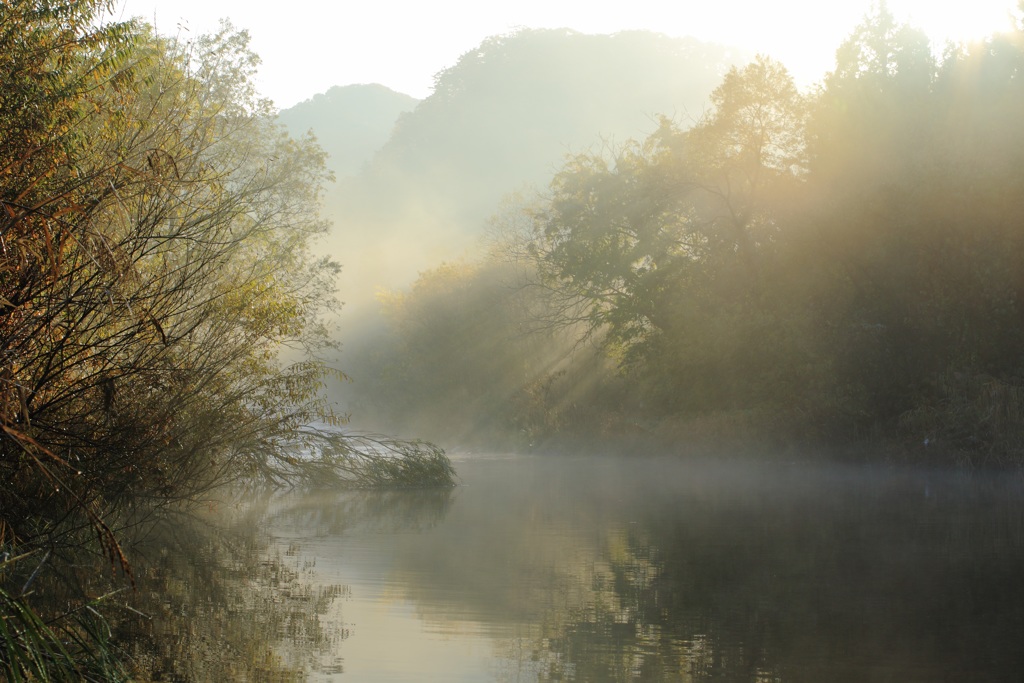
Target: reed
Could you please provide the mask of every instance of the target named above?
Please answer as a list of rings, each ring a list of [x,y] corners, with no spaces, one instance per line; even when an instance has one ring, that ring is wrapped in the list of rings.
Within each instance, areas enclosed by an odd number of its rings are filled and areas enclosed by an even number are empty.
[[[87,601],[75,608],[54,614],[42,614],[30,601],[33,583],[49,556],[44,557],[23,583],[14,568],[36,554],[31,552],[4,559],[0,564],[0,679],[14,683],[25,681],[127,681],[129,677],[119,651],[113,644],[109,627],[97,607],[107,596]],[[16,591],[6,586],[17,578],[21,585]]]

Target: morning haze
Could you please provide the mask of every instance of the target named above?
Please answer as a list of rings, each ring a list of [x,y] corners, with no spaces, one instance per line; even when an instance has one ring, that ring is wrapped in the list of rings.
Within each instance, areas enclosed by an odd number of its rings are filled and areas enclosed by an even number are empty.
[[[96,0],[16,0],[0,4],[0,613],[0,678],[13,680],[575,681],[1017,681],[1024,673],[1024,600],[1024,364],[1024,7],[920,3],[727,3],[687,8],[644,0],[616,9],[531,1],[458,13],[444,3],[401,10],[387,3],[276,12],[239,6],[237,20],[201,29],[211,3],[175,8],[196,18],[154,25]],[[403,87],[387,73],[421,71],[440,58],[430,83]],[[275,92],[262,90],[260,45]]]
[[[1012,349],[1016,269],[988,259],[1013,259],[1013,240],[987,200],[995,170],[1010,163],[989,118],[1008,105],[986,85],[1016,33],[991,38],[988,58],[977,42],[937,56],[927,35],[897,20],[884,6],[867,15],[837,49],[835,66],[814,90],[798,90],[783,63],[730,48],[643,32],[589,35],[567,30],[521,30],[486,40],[436,77],[434,93],[397,118],[389,139],[327,194],[326,210],[336,226],[324,246],[343,263],[341,292],[346,301],[343,366],[354,380],[344,397],[357,422],[426,436],[454,445],[497,439],[520,447],[550,440],[644,438],[673,450],[680,443],[770,439],[779,444],[836,446],[869,438],[916,459],[927,442],[929,458],[1012,459],[1014,394]],[[991,399],[999,424],[977,423]]]

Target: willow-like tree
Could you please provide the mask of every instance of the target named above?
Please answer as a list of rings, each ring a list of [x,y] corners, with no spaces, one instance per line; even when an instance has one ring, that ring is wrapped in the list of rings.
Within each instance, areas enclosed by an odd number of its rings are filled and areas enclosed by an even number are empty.
[[[250,79],[259,60],[248,50],[248,35],[225,24],[218,33],[186,43],[158,36],[137,22],[104,23],[109,4],[93,0],[16,0],[0,5],[0,476],[0,551],[63,550],[88,539],[90,527],[113,565],[131,573],[116,530],[134,511],[161,504],[194,501],[209,488],[242,475],[273,483],[315,474],[320,481],[354,479],[365,483],[450,481],[448,462],[437,448],[391,441],[367,444],[314,426],[343,422],[322,397],[323,381],[334,372],[323,359],[333,344],[322,319],[334,304],[335,262],[311,256],[310,244],[328,228],[318,214],[321,187],[328,178],[323,153],[311,139],[293,140],[274,122],[271,104],[258,96]],[[66,660],[62,642],[72,642],[73,628],[33,649],[27,636],[0,637],[0,670],[16,678],[75,677],[51,663]],[[31,612],[18,592],[3,592],[25,563],[0,564],[0,620],[9,625]],[[384,449],[399,457],[375,459]]]
[[[225,25],[217,34],[186,43],[163,38],[134,23],[102,24],[104,4],[90,0],[5,3],[0,10],[0,333],[0,479],[0,542],[43,544],[75,529],[74,519],[92,522],[117,560],[117,547],[108,524],[114,513],[139,502],[191,500],[211,486],[242,474],[273,482],[311,472],[340,477],[358,475],[354,444],[310,426],[342,422],[322,397],[323,380],[334,372],[322,359],[332,344],[321,316],[333,306],[334,262],[312,257],[309,244],[328,228],[317,214],[321,188],[327,178],[323,153],[311,139],[294,140],[273,122],[271,103],[258,97],[250,80],[258,59],[248,50],[248,36]]]

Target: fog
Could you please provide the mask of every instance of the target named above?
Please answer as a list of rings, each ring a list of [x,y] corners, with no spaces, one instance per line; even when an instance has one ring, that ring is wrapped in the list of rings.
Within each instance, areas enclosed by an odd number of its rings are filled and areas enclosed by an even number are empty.
[[[432,94],[416,102],[378,86],[337,88],[280,114],[296,135],[308,128],[323,142],[338,176],[323,205],[334,230],[319,248],[341,263],[338,363],[353,380],[335,393],[356,423],[443,440],[448,446],[488,439],[529,448],[547,442],[641,438],[671,449],[684,442],[882,443],[904,456],[1000,461],[1016,458],[1022,413],[1010,350],[1023,332],[1015,315],[1018,268],[1010,259],[1022,242],[1008,222],[1013,212],[1014,119],[1021,34],[1015,30],[937,52],[933,39],[880,6],[862,18],[836,47],[834,66],[812,87],[799,87],[785,63],[733,47],[639,31],[594,36],[566,29],[523,29],[486,39],[437,76]]]
[[[345,624],[349,638],[331,652],[348,676],[366,680],[558,680],[560,671],[591,681],[670,681],[686,676],[739,680],[759,675],[785,681],[864,680],[878,673],[905,681],[927,681],[944,676],[1010,675],[1020,667],[1020,653],[1006,633],[1018,632],[1019,600],[992,600],[990,586],[1020,563],[1020,483],[977,476],[974,481],[922,469],[895,474],[861,466],[722,458],[576,457],[476,455],[455,459],[464,481],[457,491],[357,492],[283,496],[269,510],[267,527],[296,562],[317,568],[312,587],[342,584],[351,592],[321,619],[324,629]],[[1010,597],[1018,590],[1008,583],[1000,590]]]

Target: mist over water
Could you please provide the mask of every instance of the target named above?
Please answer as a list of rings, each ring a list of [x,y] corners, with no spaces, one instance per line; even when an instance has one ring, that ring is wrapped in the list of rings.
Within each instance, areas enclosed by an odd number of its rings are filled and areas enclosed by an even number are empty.
[[[934,470],[782,463],[751,465],[748,461],[684,462],[635,454],[624,457],[539,457],[477,454],[456,459],[462,485],[452,491],[351,492],[285,496],[269,507],[260,527],[294,564],[312,568],[301,582],[346,586],[319,618],[322,627],[347,634],[321,661],[331,661],[332,670],[308,664],[313,681],[1009,680],[1024,663],[1017,645],[1024,634],[1024,604],[1016,578],[1024,570],[1024,483]],[[288,646],[286,661],[302,661]]]

